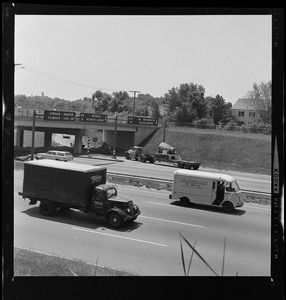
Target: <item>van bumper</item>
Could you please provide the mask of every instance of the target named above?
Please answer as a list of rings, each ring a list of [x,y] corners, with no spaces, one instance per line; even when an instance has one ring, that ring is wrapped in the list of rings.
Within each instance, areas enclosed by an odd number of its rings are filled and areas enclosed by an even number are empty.
[[[237,203],[236,207],[243,207],[244,205],[244,203],[242,202],[238,202],[240,203]]]

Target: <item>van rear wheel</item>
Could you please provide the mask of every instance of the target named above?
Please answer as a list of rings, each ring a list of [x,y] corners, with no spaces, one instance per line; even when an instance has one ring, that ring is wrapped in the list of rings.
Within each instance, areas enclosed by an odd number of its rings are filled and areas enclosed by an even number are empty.
[[[180,203],[184,206],[188,206],[190,204],[190,200],[186,197],[182,197],[181,199],[180,197]]]
[[[230,212],[234,210],[234,207],[232,203],[228,201],[227,201],[225,202],[224,202],[222,206],[223,206],[223,210],[227,212]]]

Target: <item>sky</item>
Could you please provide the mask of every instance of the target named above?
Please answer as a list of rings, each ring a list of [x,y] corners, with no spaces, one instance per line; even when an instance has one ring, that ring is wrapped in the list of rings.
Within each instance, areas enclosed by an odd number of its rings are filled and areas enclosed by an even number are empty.
[[[85,15],[79,16],[15,15],[15,64],[22,64],[15,66],[15,94],[23,94],[27,96],[43,94],[52,98],[58,98],[72,101],[86,97],[90,98],[97,89],[110,94],[119,91],[126,91],[133,97],[135,91],[155,97],[163,97],[171,89],[185,83],[201,84],[205,89],[205,97],[220,95],[228,102],[235,103],[239,98],[243,98],[255,83],[271,81],[272,55],[272,15],[116,15]]]

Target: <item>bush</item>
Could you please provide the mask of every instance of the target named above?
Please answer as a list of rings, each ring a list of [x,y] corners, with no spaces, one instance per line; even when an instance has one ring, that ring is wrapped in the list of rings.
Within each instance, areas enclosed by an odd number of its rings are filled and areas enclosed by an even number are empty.
[[[232,122],[227,123],[224,127],[225,130],[234,131],[235,130],[236,124],[234,121],[230,121]]]

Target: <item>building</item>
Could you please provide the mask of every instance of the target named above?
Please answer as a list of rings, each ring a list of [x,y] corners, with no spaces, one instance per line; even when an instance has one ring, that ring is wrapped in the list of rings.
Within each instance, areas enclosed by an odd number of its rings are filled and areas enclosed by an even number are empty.
[[[258,111],[252,106],[251,101],[252,100],[246,99],[238,99],[236,103],[233,105],[232,110],[232,114],[236,120],[238,126],[243,125],[248,125],[252,123],[256,122],[260,120],[260,115]]]

